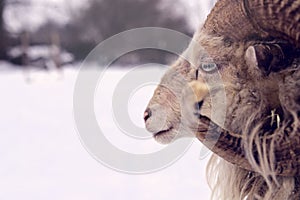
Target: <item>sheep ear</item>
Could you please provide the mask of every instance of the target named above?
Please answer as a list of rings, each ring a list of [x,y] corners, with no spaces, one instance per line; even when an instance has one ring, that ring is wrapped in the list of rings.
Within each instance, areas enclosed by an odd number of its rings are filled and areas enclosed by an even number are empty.
[[[250,67],[258,68],[262,70],[262,72],[267,74],[270,73],[271,63],[272,63],[273,55],[272,55],[266,45],[258,45],[250,46],[246,51],[245,56],[246,64]]]
[[[248,47],[245,54],[245,58],[246,64],[252,68],[254,68],[258,67],[258,64],[256,56],[255,48],[253,46],[249,46],[251,47]]]

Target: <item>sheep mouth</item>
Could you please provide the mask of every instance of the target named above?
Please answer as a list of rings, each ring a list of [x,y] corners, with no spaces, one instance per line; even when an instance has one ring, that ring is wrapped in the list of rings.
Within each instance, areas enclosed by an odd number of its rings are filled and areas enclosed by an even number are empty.
[[[153,135],[155,139],[156,138],[159,137],[168,133],[173,130],[173,127],[171,127],[165,130],[160,131],[156,133]]]

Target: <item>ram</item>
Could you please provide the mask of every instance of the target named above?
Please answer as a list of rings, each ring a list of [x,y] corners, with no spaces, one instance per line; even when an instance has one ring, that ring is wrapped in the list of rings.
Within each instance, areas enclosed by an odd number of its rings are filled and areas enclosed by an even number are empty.
[[[300,0],[219,0],[207,18],[206,22],[195,34],[192,43],[171,67],[162,78],[145,112],[144,117],[147,130],[151,132],[157,141],[163,143],[169,143],[180,137],[184,137],[190,134],[195,136],[214,153],[207,167],[209,183],[212,188],[212,197],[218,200],[223,199],[233,200],[237,199],[271,199],[275,200],[300,199],[300,65],[300,38]],[[218,111],[224,114],[224,124],[213,118]],[[220,81],[212,81],[216,76],[220,76]],[[213,102],[219,102],[216,107]]]

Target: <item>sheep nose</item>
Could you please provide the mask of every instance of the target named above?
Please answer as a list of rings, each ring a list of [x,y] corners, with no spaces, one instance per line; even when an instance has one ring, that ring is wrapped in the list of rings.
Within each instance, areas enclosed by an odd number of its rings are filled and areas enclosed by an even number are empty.
[[[151,117],[152,113],[150,109],[148,108],[147,108],[144,113],[144,120],[145,122]]]

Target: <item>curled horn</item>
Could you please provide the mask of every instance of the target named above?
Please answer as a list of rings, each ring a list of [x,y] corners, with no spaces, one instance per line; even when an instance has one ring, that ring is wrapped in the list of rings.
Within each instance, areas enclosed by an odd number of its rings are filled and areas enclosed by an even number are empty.
[[[219,0],[208,17],[203,27],[210,33],[224,36],[236,41],[241,41],[249,39],[258,38],[263,40],[267,39],[278,38],[285,40],[296,46],[296,48],[300,47],[300,0],[284,0],[280,1],[270,0]]]
[[[207,147],[212,151],[225,160],[244,169],[256,172],[257,168],[253,167],[253,162],[250,162],[247,156],[247,152],[243,148],[243,140],[247,139],[242,135],[232,133],[220,127],[211,121],[207,117],[199,115],[199,119],[202,121],[202,126],[195,130],[197,138]],[[276,175],[285,176],[294,176],[300,174],[300,156],[299,154],[300,150],[300,146],[299,141],[289,137],[292,136],[283,136],[286,138],[282,139],[274,140],[274,152],[276,160],[274,163],[270,163],[270,166],[274,167],[274,171]],[[251,154],[255,155],[255,164],[259,164],[259,157],[257,152],[257,148],[252,150]],[[272,138],[269,138],[267,142],[271,142]],[[276,136],[280,137],[279,135]]]

